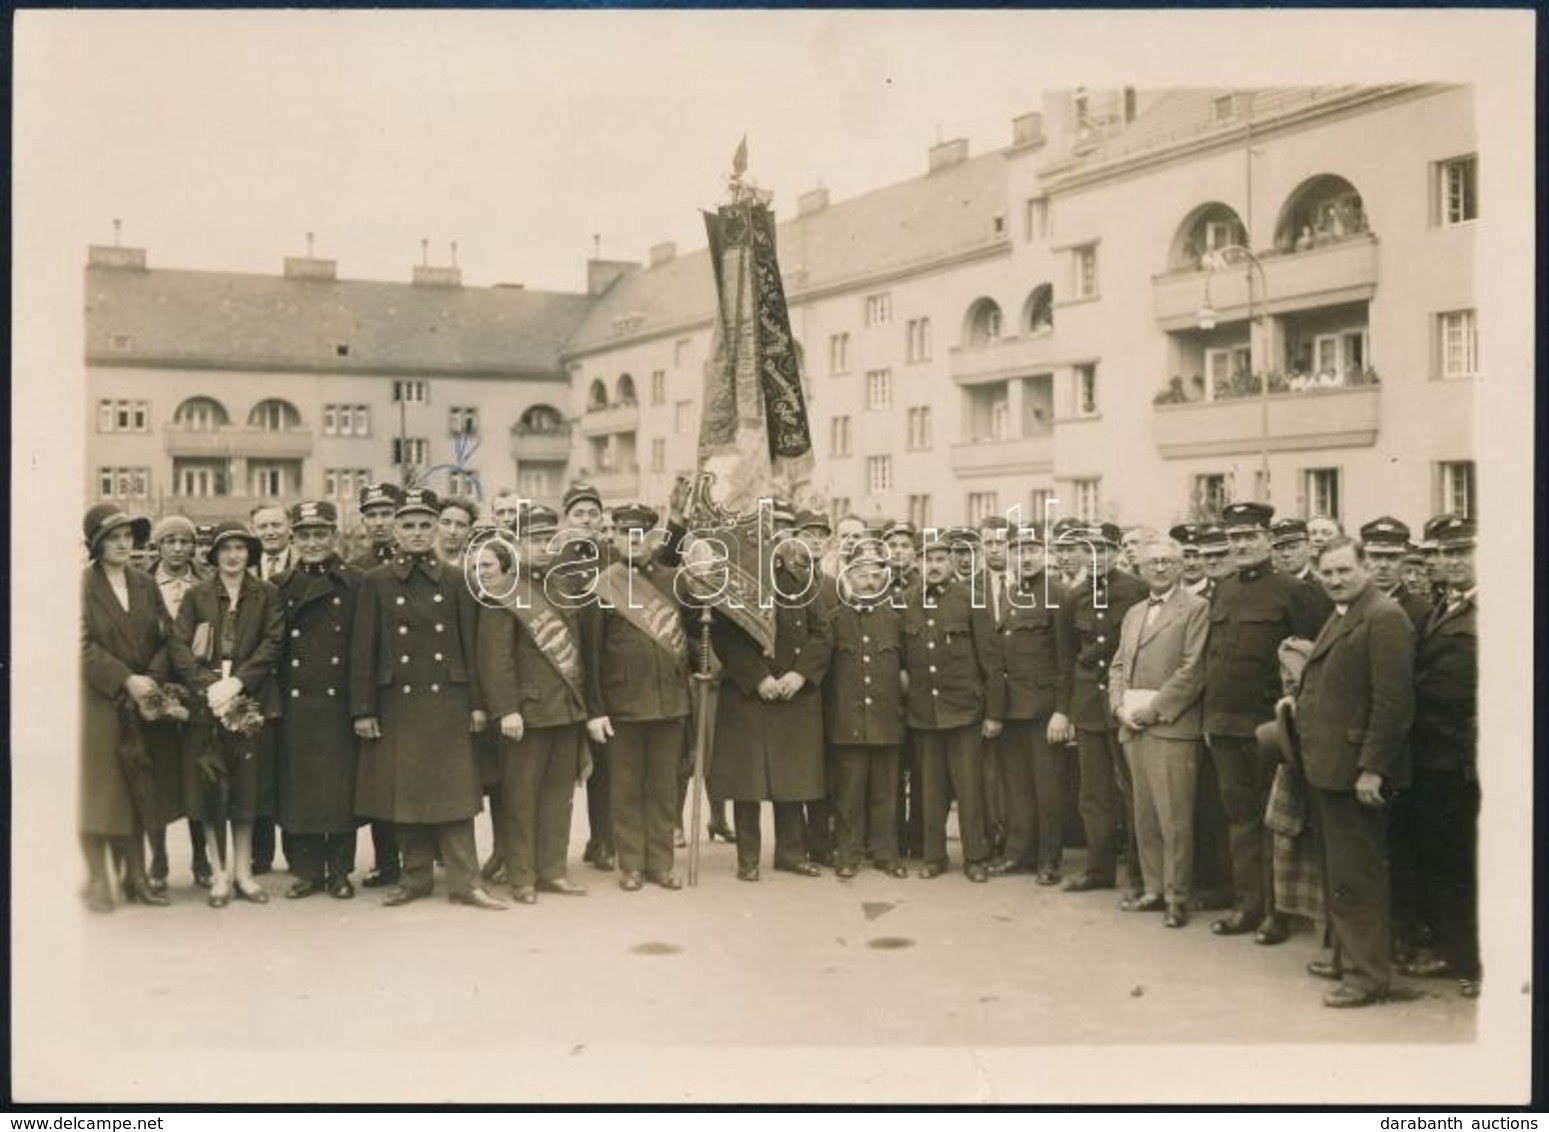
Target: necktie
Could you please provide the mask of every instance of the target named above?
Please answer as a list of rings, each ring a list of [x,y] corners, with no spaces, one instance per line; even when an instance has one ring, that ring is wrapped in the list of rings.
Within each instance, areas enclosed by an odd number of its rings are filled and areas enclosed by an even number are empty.
[[[279,571],[281,563],[281,556],[272,554],[267,556],[264,574],[265,579],[269,578]]]
[[[1153,596],[1149,598],[1147,603],[1148,607],[1145,615],[1144,626],[1149,628],[1158,615],[1159,608],[1165,601],[1164,597]]]

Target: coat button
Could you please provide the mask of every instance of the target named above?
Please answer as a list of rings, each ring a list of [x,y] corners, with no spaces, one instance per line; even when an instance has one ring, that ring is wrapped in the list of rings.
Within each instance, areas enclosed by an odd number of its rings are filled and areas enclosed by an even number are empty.
[[[1106,639],[1104,635],[1099,635],[1096,639],[1099,644],[1106,643]]]
[[[936,647],[936,643],[933,641],[927,643],[927,648],[932,650]]]
[[[864,703],[869,706],[873,702],[871,697],[868,696],[864,698]]]
[[[1100,667],[1106,667],[1106,662],[1102,660],[1098,660],[1096,664]]]
[[[409,630],[407,626],[400,626],[399,631],[400,635],[407,635]]]
[[[931,691],[933,697],[939,697],[941,690],[933,688]]]
[[[331,687],[327,689],[327,694],[332,697],[336,695],[336,689]]]
[[[927,626],[934,627],[935,623],[934,618],[930,619],[927,619]]]
[[[298,689],[291,689],[291,698],[299,698],[302,692]]]
[[[439,684],[434,683],[430,686],[430,690],[434,693],[439,691]]]
[[[404,685],[403,690],[404,694],[408,694],[411,693],[411,685]]]
[[[863,663],[870,664],[872,659],[870,655],[863,655]]]
[[[294,658],[291,662],[291,667],[295,668],[299,668],[301,664],[300,658]]]
[[[443,595],[439,593],[433,594],[433,602],[439,603],[443,601]]]
[[[801,647],[797,646],[799,647],[795,647],[794,652],[795,655],[800,655],[802,651]]]
[[[871,677],[868,675],[863,676],[863,682],[868,685],[871,681]]]
[[[407,665],[410,661],[410,655],[401,655],[400,662]]]
[[[438,652],[434,654],[434,658],[437,662],[444,660],[443,654]]]
[[[435,624],[435,632],[439,633],[444,631],[444,626],[440,623]]]
[[[863,643],[869,643],[870,639],[869,635],[863,634],[862,639]]]
[[[937,666],[933,665],[929,665],[928,671],[933,674],[937,672]]]
[[[332,603],[336,606],[341,605],[341,599],[337,596],[332,599]]]
[[[300,629],[292,629],[291,634],[291,638],[299,638],[301,634]]]
[[[330,663],[337,666],[340,662],[340,658],[337,656],[332,656],[330,659]]]
[[[406,598],[401,595],[396,598],[396,604],[400,606],[406,604]]]

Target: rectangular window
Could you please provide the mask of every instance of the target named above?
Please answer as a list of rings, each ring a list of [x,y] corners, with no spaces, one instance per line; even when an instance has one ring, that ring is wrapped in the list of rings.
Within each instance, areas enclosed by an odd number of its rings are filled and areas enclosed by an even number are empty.
[[[1085,523],[1095,523],[1100,521],[1100,481],[1094,478],[1072,480],[1072,501],[1074,517]]]
[[[448,476],[448,491],[450,495],[468,497],[476,499],[480,496],[480,480],[477,471],[464,469],[449,471]]]
[[[918,406],[908,409],[908,432],[906,446],[907,450],[929,450],[932,446],[932,429],[931,408],[927,406]]]
[[[542,499],[551,497],[554,493],[555,479],[549,468],[543,466],[523,465],[518,468],[517,479],[517,491],[520,496],[531,499]]]
[[[665,370],[654,370],[651,375],[651,405],[663,405],[666,401],[665,378]]]
[[[428,439],[419,437],[398,437],[392,441],[392,464],[399,465],[423,466],[428,464]]]
[[[1439,512],[1459,515],[1464,518],[1473,519],[1477,517],[1477,504],[1475,488],[1474,461],[1452,461],[1439,464],[1439,490],[1437,506]]]
[[[1056,517],[1054,509],[1056,505],[1053,492],[1047,489],[1032,489],[1029,494],[1029,510],[1022,520],[1023,524],[1033,523],[1044,524],[1052,521]]]
[[[1027,200],[1025,206],[1025,240],[1032,241],[1046,239],[1048,234],[1049,201],[1047,197],[1034,197]]]
[[[968,492],[967,499],[967,519],[969,525],[977,528],[985,518],[999,513],[998,493],[993,491]]]
[[[907,325],[907,362],[916,363],[930,360],[932,352],[930,318],[917,318],[909,321]]]
[[[115,415],[113,402],[109,400],[100,400],[99,404],[97,426],[98,432],[114,432]]]
[[[677,339],[674,346],[674,364],[678,366],[685,364],[689,357],[692,347],[692,340],[688,338]]]
[[[830,375],[841,375],[849,372],[849,337],[848,333],[832,334],[829,339],[830,355]]]
[[[1095,364],[1083,364],[1074,367],[1076,413],[1080,416],[1094,416],[1098,414],[1097,368]]]
[[[1215,121],[1226,121],[1233,117],[1235,110],[1234,97],[1229,94],[1222,96],[1216,97],[1213,104]]]
[[[851,501],[849,497],[836,496],[831,499],[832,521],[837,523],[839,519],[851,513]]]
[[[1444,379],[1471,378],[1477,375],[1478,357],[1478,344],[1475,310],[1469,309],[1441,313],[1436,316],[1437,332],[1437,373]]]
[[[449,435],[454,436],[478,436],[478,411],[477,407],[455,406],[449,409]]]
[[[98,432],[148,432],[148,402],[141,400],[100,400],[98,412]]]
[[[889,454],[867,457],[867,472],[868,492],[873,495],[890,493],[893,485],[892,458]]]
[[[653,438],[651,442],[651,471],[658,473],[666,471],[666,438]]]
[[[885,409],[891,406],[892,398],[891,370],[887,369],[867,371],[867,408],[871,410]]]
[[[284,478],[283,469],[276,465],[256,463],[249,463],[250,495],[265,497],[275,497],[284,494]]]
[[[412,380],[396,380],[393,384],[393,402],[398,403],[424,404],[428,402],[428,382],[420,379]]]
[[[992,402],[990,410],[990,440],[1004,440],[1010,437],[1011,418],[1009,401],[1006,396],[1002,395]]]
[[[1205,365],[1207,380],[1207,399],[1211,400],[1242,395],[1242,391],[1248,388],[1251,364],[1250,348],[1246,345],[1223,348],[1209,348],[1205,350]]]
[[[1336,468],[1311,468],[1303,470],[1303,518],[1324,516],[1336,519],[1341,518],[1340,470]]]
[[[693,402],[689,400],[680,400],[675,404],[674,425],[674,431],[679,434],[686,434],[691,430],[693,419]]]
[[[871,327],[882,325],[891,322],[891,297],[889,292],[876,294],[866,297],[866,326]]]
[[[1099,284],[1097,244],[1090,244],[1072,249],[1073,271],[1073,294],[1079,299],[1097,297]]]
[[[370,422],[369,407],[365,405],[354,405],[351,414],[353,421],[353,436],[364,437],[370,435]]]
[[[832,417],[831,424],[831,435],[830,454],[836,458],[844,458],[851,455],[851,420],[849,416]]]
[[[99,467],[99,477],[98,492],[100,497],[133,500],[145,500],[149,498],[149,488],[150,470],[146,467]]]
[[[1437,193],[1438,211],[1437,222],[1445,227],[1475,220],[1478,215],[1477,172],[1477,156],[1470,156],[1437,163],[1438,177]]]
[[[910,495],[908,501],[908,519],[919,530],[923,531],[933,523],[932,516],[931,497],[927,495]]]
[[[336,406],[330,404],[324,406],[322,417],[322,433],[326,436],[339,435]],[[331,496],[333,492],[324,492]]]
[[[1220,520],[1222,509],[1228,501],[1227,477],[1223,474],[1201,474],[1193,477],[1192,497],[1195,521],[1216,522]]]

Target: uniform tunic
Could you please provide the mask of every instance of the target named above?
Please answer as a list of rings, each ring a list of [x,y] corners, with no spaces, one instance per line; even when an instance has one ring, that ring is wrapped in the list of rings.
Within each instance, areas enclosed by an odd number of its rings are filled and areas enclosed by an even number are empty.
[[[351,718],[377,717],[383,737],[361,743],[355,807],[361,815],[406,824],[443,824],[471,818],[481,810],[481,784],[470,740],[470,713],[480,707],[475,654],[477,604],[466,589],[461,572],[443,569],[431,556],[398,554],[391,563],[368,572],[360,583],[352,630],[349,672]]]
[[[1068,599],[1054,572],[1046,571],[1008,588],[999,627],[1006,702],[1004,729],[998,742],[1005,809],[1005,860],[1056,871],[1062,855],[1066,781],[1064,752],[1053,750],[1047,739],[1047,724],[1055,706],[1059,675],[1056,625],[1059,610]]]
[[[309,834],[342,833],[356,828],[357,740],[353,732],[349,698],[349,652],[355,601],[363,573],[335,558],[316,568],[304,564],[279,578],[278,587],[287,622],[284,653],[277,673],[284,707],[279,730],[279,789],[278,820],[288,833]]]

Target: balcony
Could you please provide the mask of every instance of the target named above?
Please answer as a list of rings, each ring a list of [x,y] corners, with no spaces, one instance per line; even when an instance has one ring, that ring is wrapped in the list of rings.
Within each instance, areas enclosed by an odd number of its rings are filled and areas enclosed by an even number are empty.
[[[636,501],[639,495],[639,465],[631,464],[622,468],[595,472],[590,477],[589,481],[597,490],[607,505]]]
[[[510,434],[510,451],[512,458],[520,462],[564,463],[568,461],[571,444],[571,431],[566,428],[557,430],[529,431],[512,430]]]
[[[1053,330],[1045,330],[1036,335],[999,337],[982,346],[970,347],[953,347],[949,352],[950,373],[955,382],[972,383],[1023,375],[1032,370],[1049,367],[1056,358]]]
[[[1380,386],[1372,385],[1354,388],[1313,390],[1300,393],[1272,393],[1268,398],[1268,449],[1275,452],[1370,446],[1376,443],[1380,416]],[[1263,446],[1265,401],[1259,395],[1212,401],[1154,405],[1153,430],[1159,454],[1171,459],[1258,453]]]
[[[1300,252],[1260,254],[1256,262],[1264,269],[1261,277],[1254,280],[1254,313],[1278,314],[1293,310],[1369,300],[1375,295],[1378,275],[1378,243],[1375,236],[1365,234]],[[1172,331],[1196,329],[1199,309],[1204,305],[1208,277],[1210,305],[1221,323],[1247,319],[1249,270],[1258,275],[1258,269],[1242,265],[1209,272],[1193,270],[1153,276],[1154,313],[1162,329]]]
[[[312,456],[315,435],[310,429],[268,430],[248,427],[226,426],[210,430],[193,430],[169,425],[164,428],[166,452],[173,457],[213,457],[302,459]]]
[[[951,460],[954,473],[964,477],[995,476],[1009,474],[1042,473],[1052,471],[1054,462],[1053,432],[1047,432],[1036,436],[994,440],[981,440],[953,445],[951,449]]]
[[[603,407],[588,409],[582,418],[581,427],[584,436],[598,436],[635,431],[638,426],[639,409],[636,403],[629,402],[611,404]]]

